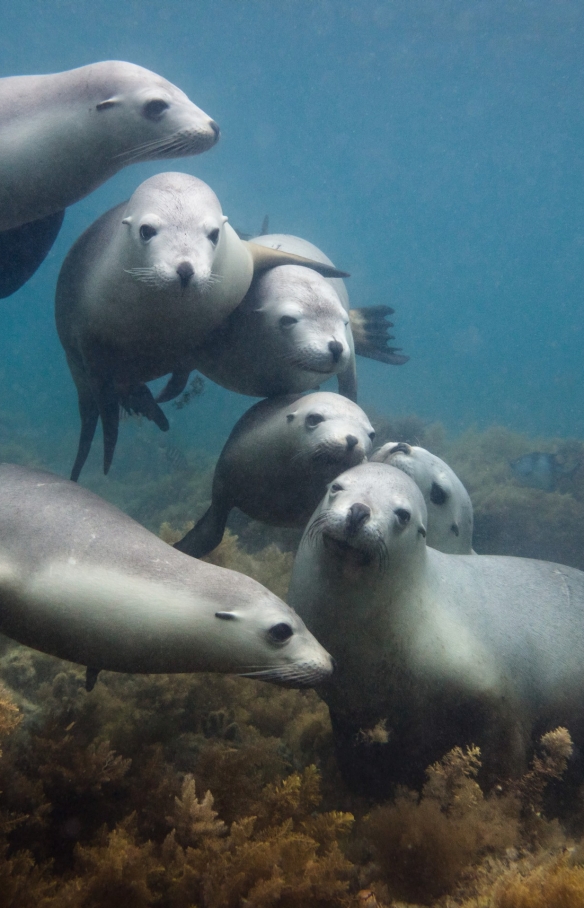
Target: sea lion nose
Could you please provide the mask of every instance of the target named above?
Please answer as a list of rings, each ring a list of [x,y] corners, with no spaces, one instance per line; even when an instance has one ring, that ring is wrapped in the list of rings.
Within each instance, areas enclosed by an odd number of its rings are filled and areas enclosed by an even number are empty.
[[[177,266],[176,271],[179,276],[181,284],[183,288],[187,286],[190,279],[194,273],[194,269],[192,265],[188,262],[182,262]]]
[[[363,523],[365,523],[369,518],[371,514],[370,508],[365,504],[357,502],[350,506],[347,516],[346,527],[348,535],[354,535]]]
[[[334,364],[338,362],[343,352],[343,347],[341,343],[335,340],[329,341],[328,347],[331,352]]]
[[[220,128],[218,124],[213,120],[211,120],[209,125],[213,132],[215,136],[215,143],[219,140],[220,134]]]
[[[347,435],[346,437],[347,449],[351,450],[358,445],[358,439],[356,436],[352,435]]]

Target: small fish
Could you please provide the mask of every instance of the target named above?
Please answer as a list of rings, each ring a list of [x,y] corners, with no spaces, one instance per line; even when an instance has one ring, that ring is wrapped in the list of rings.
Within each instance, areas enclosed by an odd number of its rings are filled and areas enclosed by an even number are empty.
[[[557,454],[553,454],[541,452],[530,452],[510,462],[511,469],[516,479],[526,486],[547,491],[551,491],[555,488],[557,481],[560,477],[569,477],[581,466],[579,461],[574,464],[567,465],[562,457]]]
[[[183,471],[188,469],[189,465],[185,454],[178,448],[171,444],[168,444],[163,447],[165,457],[170,466],[175,470]]]

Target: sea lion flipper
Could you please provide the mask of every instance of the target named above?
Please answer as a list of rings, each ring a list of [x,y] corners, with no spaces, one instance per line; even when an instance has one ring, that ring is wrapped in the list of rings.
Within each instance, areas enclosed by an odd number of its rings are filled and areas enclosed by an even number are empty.
[[[129,395],[122,400],[122,404],[129,412],[133,412],[144,416],[155,423],[162,431],[168,431],[170,427],[168,420],[164,413],[155,400],[150,390],[146,384],[142,383],[131,391]]]
[[[86,671],[85,688],[87,692],[91,692],[96,684],[100,670],[101,669],[94,668],[87,665]]]
[[[346,272],[340,271],[333,266],[313,259],[276,249],[259,245],[252,242],[245,242],[252,256],[254,269],[254,273],[272,268],[279,265],[292,264],[301,265],[312,269],[326,277],[345,278],[351,276]]]
[[[227,520],[231,507],[219,507],[215,501],[208,509],[203,516],[187,534],[173,546],[178,550],[195,558],[202,558],[218,546],[223,537]]]
[[[356,403],[357,401],[357,384],[356,365],[353,357],[349,365],[345,371],[337,375],[339,394]]]
[[[95,395],[103,430],[103,472],[107,475],[112,462],[118,437],[120,400],[112,381],[106,381],[97,388]]]
[[[77,453],[70,477],[72,481],[77,482],[81,471],[87,459],[92,443],[99,416],[99,409],[93,395],[89,389],[84,389],[78,386],[79,404],[79,411],[81,419],[81,428]]]
[[[167,402],[177,397],[184,391],[190,375],[190,370],[173,372],[169,380],[165,386],[155,399],[155,403],[162,403]]]
[[[390,307],[380,305],[349,310],[349,314],[356,354],[362,356],[380,361],[388,364],[401,365],[408,361],[409,357],[398,352],[402,348],[394,348],[389,346],[389,341],[396,338],[389,334],[389,328],[393,327],[393,323],[387,321],[386,316],[393,314],[394,310]]]
[[[0,231],[0,298],[6,298],[22,287],[32,276],[47,256],[58,234],[66,211],[62,210],[41,219],[4,231]]]

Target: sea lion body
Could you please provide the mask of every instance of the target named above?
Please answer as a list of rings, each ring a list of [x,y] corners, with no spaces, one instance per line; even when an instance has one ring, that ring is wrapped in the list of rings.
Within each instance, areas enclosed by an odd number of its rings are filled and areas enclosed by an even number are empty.
[[[488,783],[524,772],[532,746],[542,733],[564,724],[579,748],[584,742],[584,574],[576,569],[534,560],[499,556],[471,557],[445,554],[425,545],[426,508],[420,490],[406,474],[385,464],[367,463],[336,477],[307,527],[295,561],[288,600],[335,659],[335,678],[324,684],[321,691],[330,709],[338,755],[345,777],[354,788],[383,798],[398,784],[421,786],[425,769],[453,747],[474,744],[480,746],[485,778]]]
[[[330,671],[330,659],[290,608],[251,578],[188,558],[175,550],[113,506],[75,484],[47,472],[2,463],[0,473],[0,631],[25,645],[87,666],[94,671],[105,669],[122,672],[182,672],[205,671],[230,672],[293,684],[309,684]]]
[[[99,416],[104,426],[104,471],[109,470],[117,438],[120,405],[155,421],[165,431],[169,423],[144,383],[172,372],[171,378],[157,399],[162,403],[181,393],[195,364],[195,351],[215,327],[241,302],[256,270],[289,259],[335,272],[326,265],[259,247],[241,240],[227,222],[215,193],[205,183],[191,175],[171,172],[155,175],[139,186],[130,199],[101,216],[74,244],[62,266],[56,290],[56,324],[78,392],[82,424],[80,445],[71,478],[77,479],[89,451]]]
[[[372,454],[370,461],[385,463],[398,468],[411,477],[422,491],[428,512],[427,533],[426,544],[445,553],[456,554],[472,554],[473,510],[469,494],[460,480],[449,466],[442,460],[422,447],[409,445],[401,442],[388,442]]]
[[[106,61],[51,75],[6,77],[0,80],[0,262],[2,269],[0,292],[5,296],[18,275],[3,254],[5,241],[13,247],[22,241],[29,257],[33,258],[44,237],[57,232],[64,209],[87,195],[129,163],[198,154],[212,147],[219,137],[219,127],[176,86],[147,69],[123,61]],[[40,232],[35,236],[33,246],[27,231],[19,234],[19,228],[38,221]]]
[[[355,354],[349,316],[349,298],[341,278],[326,278],[315,272],[292,265],[282,265],[257,275],[243,301],[197,353],[197,369],[218,384],[239,393],[260,397],[270,397],[313,390],[328,379],[337,376],[341,393],[355,401],[357,392]],[[254,238],[253,243],[269,249],[289,252],[331,265],[331,261],[318,247],[299,237],[275,234]]]
[[[326,391],[302,396],[295,395],[261,401],[248,410],[235,426],[220,456],[214,473],[211,506],[194,528],[175,547],[195,557],[202,557],[221,542],[230,509],[237,507],[253,518],[275,526],[288,527],[304,527],[327,484],[340,472],[363,461],[370,452],[374,431],[366,415],[356,404],[338,395]]]

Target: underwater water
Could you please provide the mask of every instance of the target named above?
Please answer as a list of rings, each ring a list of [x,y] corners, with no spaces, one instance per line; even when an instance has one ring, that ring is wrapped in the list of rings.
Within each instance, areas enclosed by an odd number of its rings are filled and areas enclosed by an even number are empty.
[[[399,368],[358,358],[359,402],[375,423],[380,443],[399,436],[432,449],[452,465],[472,495],[477,552],[547,559],[584,569],[584,388],[583,334],[584,238],[584,59],[584,6],[577,0],[200,0],[0,0],[0,77],[58,72],[102,60],[127,60],[155,71],[179,87],[221,126],[221,141],[205,155],[129,166],[67,211],[63,227],[46,261],[23,288],[0,303],[0,458],[69,474],[80,432],[76,393],[54,325],[54,291],[61,264],[72,243],[103,212],[127,198],[150,175],[172,169],[195,175],[213,187],[232,226],[254,235],[268,214],[270,232],[302,235],[352,275],[346,283],[352,306],[392,305],[396,342],[411,359]],[[425,904],[526,906],[554,904],[556,883],[570,893],[565,905],[584,905],[583,795],[577,797],[569,830],[540,814],[541,787],[531,780],[496,799],[477,788],[472,754],[436,770],[420,804],[404,796],[382,814],[346,790],[336,767],[326,709],[316,696],[227,678],[125,678],[109,674],[87,695],[81,670],[2,640],[0,675],[9,691],[0,703],[1,837],[7,848],[0,867],[0,905],[192,907]],[[164,435],[147,420],[123,420],[112,470],[102,477],[100,429],[81,481],[172,542],[208,506],[212,466],[236,420],[254,402],[204,381],[204,390],[181,408],[164,405],[172,428]],[[244,571],[285,597],[296,536],[234,519],[239,542],[229,535],[216,562]],[[572,468],[540,488],[516,480],[509,463],[533,452],[565,453]],[[526,882],[495,892],[494,883],[518,864]]]

